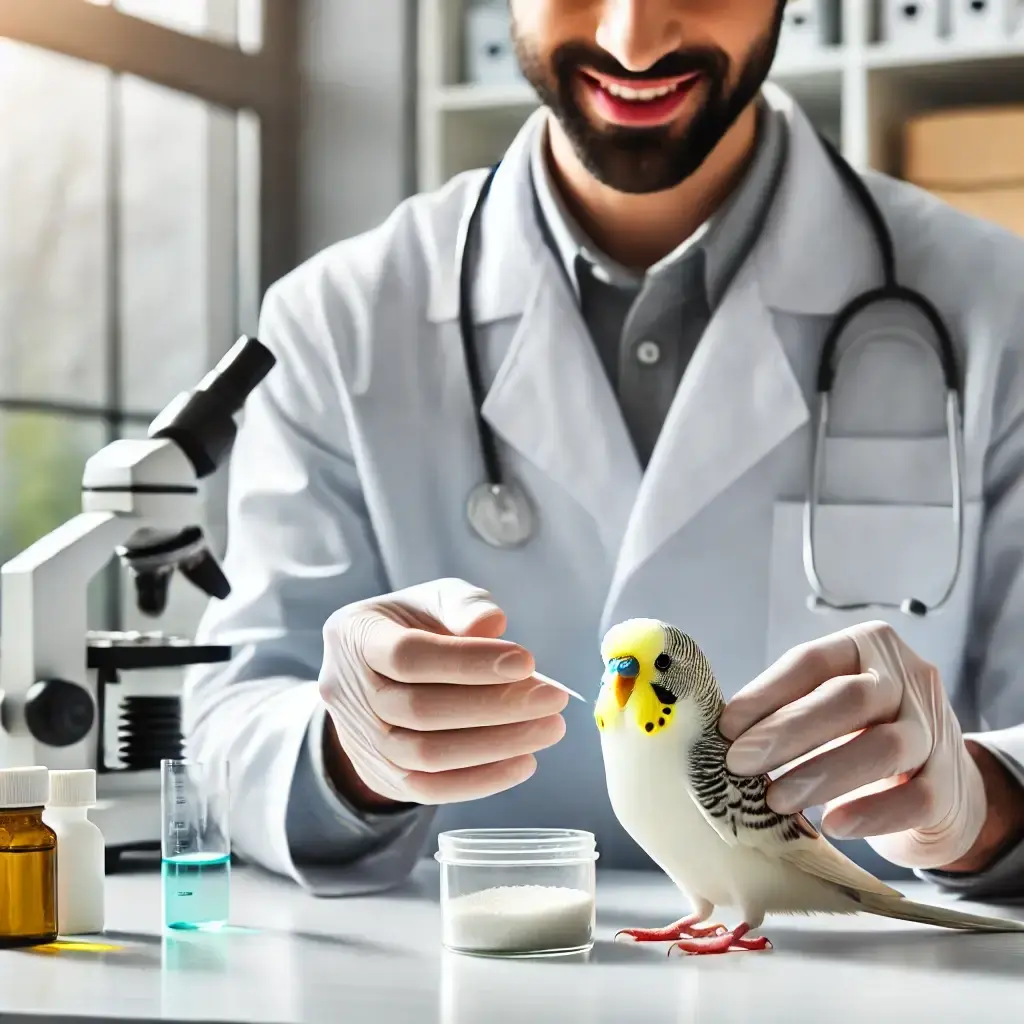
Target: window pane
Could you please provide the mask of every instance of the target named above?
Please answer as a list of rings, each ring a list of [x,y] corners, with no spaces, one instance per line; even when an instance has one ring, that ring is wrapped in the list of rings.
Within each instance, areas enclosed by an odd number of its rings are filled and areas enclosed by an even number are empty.
[[[259,51],[262,41],[262,16],[263,0],[114,0],[114,6],[128,14],[190,34],[238,45],[250,52]]]
[[[0,408],[0,564],[4,563],[40,538],[81,511],[81,482],[85,461],[106,443],[106,427],[101,421],[57,416],[45,413],[12,412]],[[97,626],[103,622],[104,598],[104,573],[100,571],[94,579],[88,593],[90,626]]]
[[[107,401],[107,268],[108,264],[107,207],[109,76],[107,70],[0,38],[0,344],[0,395],[102,405]]]
[[[121,166],[120,171],[121,227],[120,246],[121,330],[122,334],[121,401],[125,409],[156,412],[181,390],[193,387],[235,339],[238,295],[235,157],[237,129],[234,116],[193,97],[126,76],[120,83]]]

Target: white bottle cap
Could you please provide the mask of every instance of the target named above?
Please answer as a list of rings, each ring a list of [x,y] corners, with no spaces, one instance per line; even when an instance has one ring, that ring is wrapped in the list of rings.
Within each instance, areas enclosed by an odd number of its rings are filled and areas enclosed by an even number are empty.
[[[0,770],[0,809],[12,809],[44,806],[49,798],[50,787],[48,770],[44,767],[32,767],[10,768]]]
[[[52,808],[61,807],[90,807],[96,804],[96,772],[90,768],[80,770],[53,770],[49,771],[50,794],[47,806]]]

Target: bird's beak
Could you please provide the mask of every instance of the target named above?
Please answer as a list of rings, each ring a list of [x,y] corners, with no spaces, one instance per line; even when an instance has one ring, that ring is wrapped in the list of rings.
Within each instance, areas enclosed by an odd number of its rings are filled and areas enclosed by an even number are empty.
[[[633,691],[636,681],[636,675],[626,675],[620,672],[616,674],[614,684],[614,694],[618,705],[620,709],[625,708]]]

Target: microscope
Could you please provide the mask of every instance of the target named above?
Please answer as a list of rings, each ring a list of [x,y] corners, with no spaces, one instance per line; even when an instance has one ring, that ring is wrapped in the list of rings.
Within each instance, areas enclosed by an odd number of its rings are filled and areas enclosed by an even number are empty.
[[[195,389],[179,394],[151,423],[146,440],[116,440],[88,459],[82,479],[82,512],[6,563],[0,571],[0,767],[43,765],[52,769],[96,769],[98,806],[89,814],[106,837],[108,867],[114,867],[121,852],[160,849],[160,759],[183,757],[180,696],[148,695],[117,696],[121,673],[228,661],[231,647],[201,644],[159,632],[88,631],[87,594],[88,582],[116,556],[132,578],[139,612],[156,619],[164,612],[175,571],[212,598],[224,599],[231,587],[203,535],[200,481],[211,476],[228,456],[236,436],[235,416],[275,363],[274,355],[256,339],[243,336]],[[116,701],[118,755],[107,763],[107,708]]]

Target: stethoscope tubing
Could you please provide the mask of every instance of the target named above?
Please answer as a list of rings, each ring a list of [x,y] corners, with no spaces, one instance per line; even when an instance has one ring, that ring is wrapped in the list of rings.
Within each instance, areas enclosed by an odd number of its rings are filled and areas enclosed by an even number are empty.
[[[883,214],[865,182],[826,137],[818,136],[838,175],[853,194],[868,221],[877,248],[883,279],[882,284],[855,297],[836,314],[822,345],[816,383],[817,413],[809,469],[808,492],[804,505],[802,556],[805,573],[813,594],[808,602],[811,608],[850,612],[886,607],[919,616],[938,611],[950,601],[961,573],[964,541],[963,502],[963,473],[964,447],[962,393],[956,349],[947,326],[934,304],[924,294],[898,284],[894,241]],[[846,602],[830,592],[821,580],[816,559],[816,530],[824,456],[828,436],[829,402],[840,359],[839,342],[852,320],[871,306],[888,302],[904,303],[918,310],[928,322],[937,340],[936,350],[946,388],[946,419],[955,539],[955,566],[942,596],[930,605],[910,597],[900,602],[874,601]],[[504,480],[496,438],[483,414],[485,394],[473,319],[473,264],[483,210],[501,162],[489,169],[467,223],[459,266],[459,297],[458,322],[486,480],[485,487],[496,495],[518,493],[524,505],[524,516],[533,516],[524,495]],[[504,546],[478,528],[469,515],[475,530],[493,546]]]

